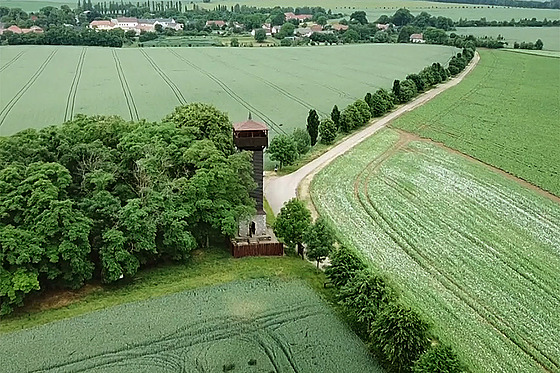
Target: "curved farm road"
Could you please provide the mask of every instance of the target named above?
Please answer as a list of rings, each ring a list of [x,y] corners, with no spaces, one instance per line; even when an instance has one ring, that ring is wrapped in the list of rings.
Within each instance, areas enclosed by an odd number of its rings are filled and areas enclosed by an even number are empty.
[[[388,124],[394,119],[407,112],[425,103],[433,98],[443,91],[456,85],[476,66],[480,58],[477,52],[474,58],[464,71],[456,77],[441,85],[419,96],[411,102],[400,107],[386,116],[374,121],[367,127],[351,136],[328,151],[316,159],[305,165],[293,173],[281,177],[273,176],[266,176],[264,182],[264,193],[274,213],[278,214],[284,203],[297,196],[297,189],[299,185],[305,178],[309,176],[308,181],[315,174],[337,157],[346,152]]]

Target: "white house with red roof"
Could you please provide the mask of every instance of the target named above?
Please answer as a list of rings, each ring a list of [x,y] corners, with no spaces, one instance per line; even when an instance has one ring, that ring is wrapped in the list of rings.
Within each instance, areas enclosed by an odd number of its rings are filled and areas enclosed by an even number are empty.
[[[214,26],[216,26],[221,28],[225,26],[226,26],[226,22],[222,20],[207,20],[205,26],[209,27]]]
[[[96,21],[92,21],[89,25],[89,28],[97,30],[109,30],[114,29],[116,25],[111,21],[107,20],[100,20]]]
[[[410,42],[415,43],[425,43],[425,41],[423,38],[423,34],[421,33],[417,33],[415,34],[411,34],[410,37]]]
[[[13,33],[16,34],[39,33],[43,33],[43,29],[41,27],[37,26],[33,26],[30,28],[21,28],[15,25],[13,25],[7,28],[0,28],[0,34],[4,34],[3,33],[8,31]]]
[[[111,22],[115,24],[115,28],[121,28],[121,29],[126,31],[131,30],[135,30],[135,29],[138,24],[138,19],[133,17],[118,17],[120,18],[111,19]]]

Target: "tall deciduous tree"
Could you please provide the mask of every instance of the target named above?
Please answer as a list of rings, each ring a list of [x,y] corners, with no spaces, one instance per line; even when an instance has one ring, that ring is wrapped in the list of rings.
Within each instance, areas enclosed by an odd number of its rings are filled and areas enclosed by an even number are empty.
[[[266,151],[270,156],[271,160],[280,162],[280,168],[284,167],[282,166],[293,164],[297,160],[298,156],[297,146],[292,136],[281,134],[279,134],[272,139],[269,146]]]
[[[304,241],[306,245],[306,254],[309,259],[315,260],[319,269],[319,265],[325,258],[329,256],[334,247],[335,241],[335,237],[333,231],[323,218],[318,218],[314,224],[310,225],[308,229],[305,233]]]
[[[366,25],[368,22],[365,11],[356,11],[351,14],[350,19],[358,22],[363,25]]]
[[[394,25],[398,26],[402,26],[406,25],[410,23],[414,20],[414,17],[408,9],[404,8],[399,8],[394,14],[391,18],[391,21]]]
[[[336,137],[337,133],[337,127],[333,120],[329,119],[330,118],[326,118],[321,121],[319,128],[319,130],[321,141],[322,143],[327,144],[327,145],[332,144]]]
[[[266,41],[266,32],[264,29],[260,28],[256,30],[255,33],[254,37],[256,41],[260,43],[264,42],[265,39]]]
[[[311,145],[311,139],[309,133],[304,130],[300,128],[296,128],[292,133],[292,137],[296,145],[297,149],[297,151],[300,156],[307,153],[310,149]]]
[[[288,248],[293,249],[297,246],[298,248],[298,254],[302,255],[303,259],[303,245],[305,234],[311,223],[311,213],[302,202],[294,198],[287,202],[281,209],[277,217],[273,228],[276,235]]]
[[[307,121],[307,132],[309,133],[311,140],[311,146],[314,146],[316,144],[318,136],[319,124],[319,117],[316,111],[317,110],[311,109],[308,116]]]
[[[227,115],[217,109],[212,105],[200,103],[192,103],[190,104],[176,107],[172,114],[165,117],[163,121],[173,122],[177,127],[188,129],[194,135],[196,139],[208,139],[214,142],[217,148],[227,154],[233,154],[234,151],[232,126]]]

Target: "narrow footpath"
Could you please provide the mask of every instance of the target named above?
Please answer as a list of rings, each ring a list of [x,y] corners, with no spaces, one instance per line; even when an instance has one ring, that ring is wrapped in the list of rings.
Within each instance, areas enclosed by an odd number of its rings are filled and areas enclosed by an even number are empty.
[[[405,113],[427,102],[442,92],[458,84],[478,64],[480,57],[477,51],[473,59],[463,72],[446,82],[420,95],[412,101],[398,108],[384,117],[372,120],[368,126],[354,134],[314,160],[303,166],[293,173],[279,177],[275,176],[267,175],[264,181],[264,194],[272,209],[274,214],[278,214],[285,202],[297,196],[297,190],[300,183],[307,177],[311,177],[327,165],[337,157],[345,153],[375,133],[380,129],[388,125],[391,121]]]

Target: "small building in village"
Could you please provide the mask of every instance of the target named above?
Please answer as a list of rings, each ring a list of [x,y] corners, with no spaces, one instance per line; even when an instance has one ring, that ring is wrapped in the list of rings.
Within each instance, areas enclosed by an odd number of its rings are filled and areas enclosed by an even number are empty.
[[[425,41],[423,38],[423,34],[421,33],[417,34],[417,33],[415,34],[411,34],[410,37],[410,42],[415,43],[425,43]]]

